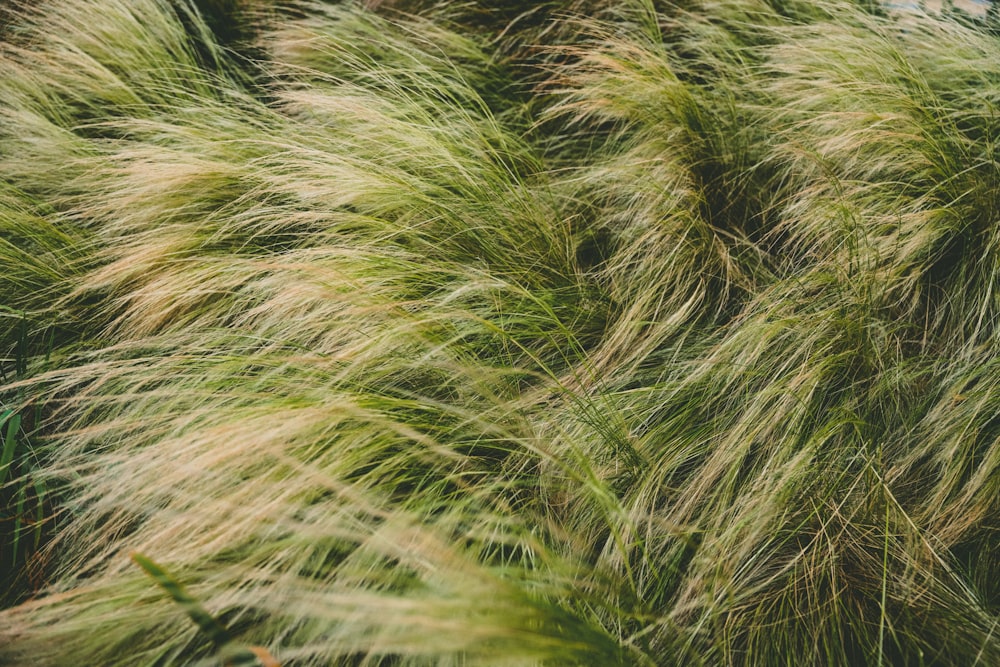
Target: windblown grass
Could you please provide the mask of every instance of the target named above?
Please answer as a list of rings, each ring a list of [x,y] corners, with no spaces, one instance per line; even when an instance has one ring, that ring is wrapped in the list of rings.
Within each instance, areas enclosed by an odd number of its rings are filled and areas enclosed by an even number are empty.
[[[993,664],[1000,660],[998,314],[997,164],[1000,41],[978,27],[924,14],[902,24],[861,2],[554,3],[519,17],[456,5],[379,7],[311,2],[207,4],[162,0],[64,0],[21,11],[0,49],[0,283],[4,300],[0,343],[21,361],[1,390],[6,421],[32,410],[30,446],[13,443],[3,499],[42,483],[34,499],[53,535],[32,545],[45,584],[0,613],[9,664],[213,664],[217,649],[183,612],[227,630],[224,645],[258,646],[285,665],[392,665]],[[229,10],[243,21],[230,36],[217,34]],[[129,558],[133,552],[168,593],[165,597]],[[581,11],[555,27],[542,19]]]

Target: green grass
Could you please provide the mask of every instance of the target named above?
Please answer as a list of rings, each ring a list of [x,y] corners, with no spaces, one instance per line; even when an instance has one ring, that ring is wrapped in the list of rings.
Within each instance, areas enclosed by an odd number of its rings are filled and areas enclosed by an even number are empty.
[[[0,41],[0,343],[3,353],[0,546],[8,590],[0,616],[0,665],[204,665],[251,658],[289,665],[989,665],[999,662],[1000,330],[997,139],[1000,134],[1000,41],[982,24],[929,14],[895,18],[864,2],[558,2],[499,10],[467,3],[386,3],[374,10],[350,3],[151,0],[62,0],[20,10]]]

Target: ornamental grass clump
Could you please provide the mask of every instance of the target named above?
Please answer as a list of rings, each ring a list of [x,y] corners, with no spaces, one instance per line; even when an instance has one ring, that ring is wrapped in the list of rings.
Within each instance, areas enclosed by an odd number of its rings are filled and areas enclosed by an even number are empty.
[[[982,26],[924,13],[904,20],[863,2],[550,3],[521,14],[459,3],[191,2],[184,0],[66,0],[17,6],[0,44],[0,341],[3,351],[0,557],[14,573],[0,618],[1,664],[565,665],[992,664],[1000,660],[998,359],[996,105],[1000,97],[1000,41]]]

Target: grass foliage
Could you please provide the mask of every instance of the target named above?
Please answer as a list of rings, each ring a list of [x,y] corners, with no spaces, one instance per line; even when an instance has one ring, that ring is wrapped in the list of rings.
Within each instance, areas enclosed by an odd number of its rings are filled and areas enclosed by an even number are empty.
[[[1000,169],[1000,42],[987,26],[928,13],[894,17],[869,3],[738,0],[529,3],[498,10],[462,3],[197,2],[180,0],[66,0],[10,5],[0,47],[0,485],[0,557],[8,590],[0,620],[1,665],[218,665],[218,646],[253,646],[259,659],[289,665],[1000,665]]]

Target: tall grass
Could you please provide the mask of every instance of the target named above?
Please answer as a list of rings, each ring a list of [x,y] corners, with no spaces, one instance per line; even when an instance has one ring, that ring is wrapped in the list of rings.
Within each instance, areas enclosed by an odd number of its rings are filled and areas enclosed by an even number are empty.
[[[227,631],[225,645],[261,646],[284,665],[992,664],[1000,659],[997,539],[998,456],[996,166],[1000,41],[974,25],[923,14],[901,22],[862,3],[727,1],[677,3],[557,4],[520,15],[454,5],[377,7],[310,2],[200,6],[170,0],[64,0],[21,9],[0,50],[0,292],[14,317],[0,319],[0,341],[24,360],[2,387],[5,415],[35,410],[30,443],[3,493],[45,485],[37,506],[54,535],[33,545],[44,580],[1,612],[0,638],[9,664],[214,664],[219,646],[183,613]],[[220,36],[220,18],[238,9],[240,28]]]

